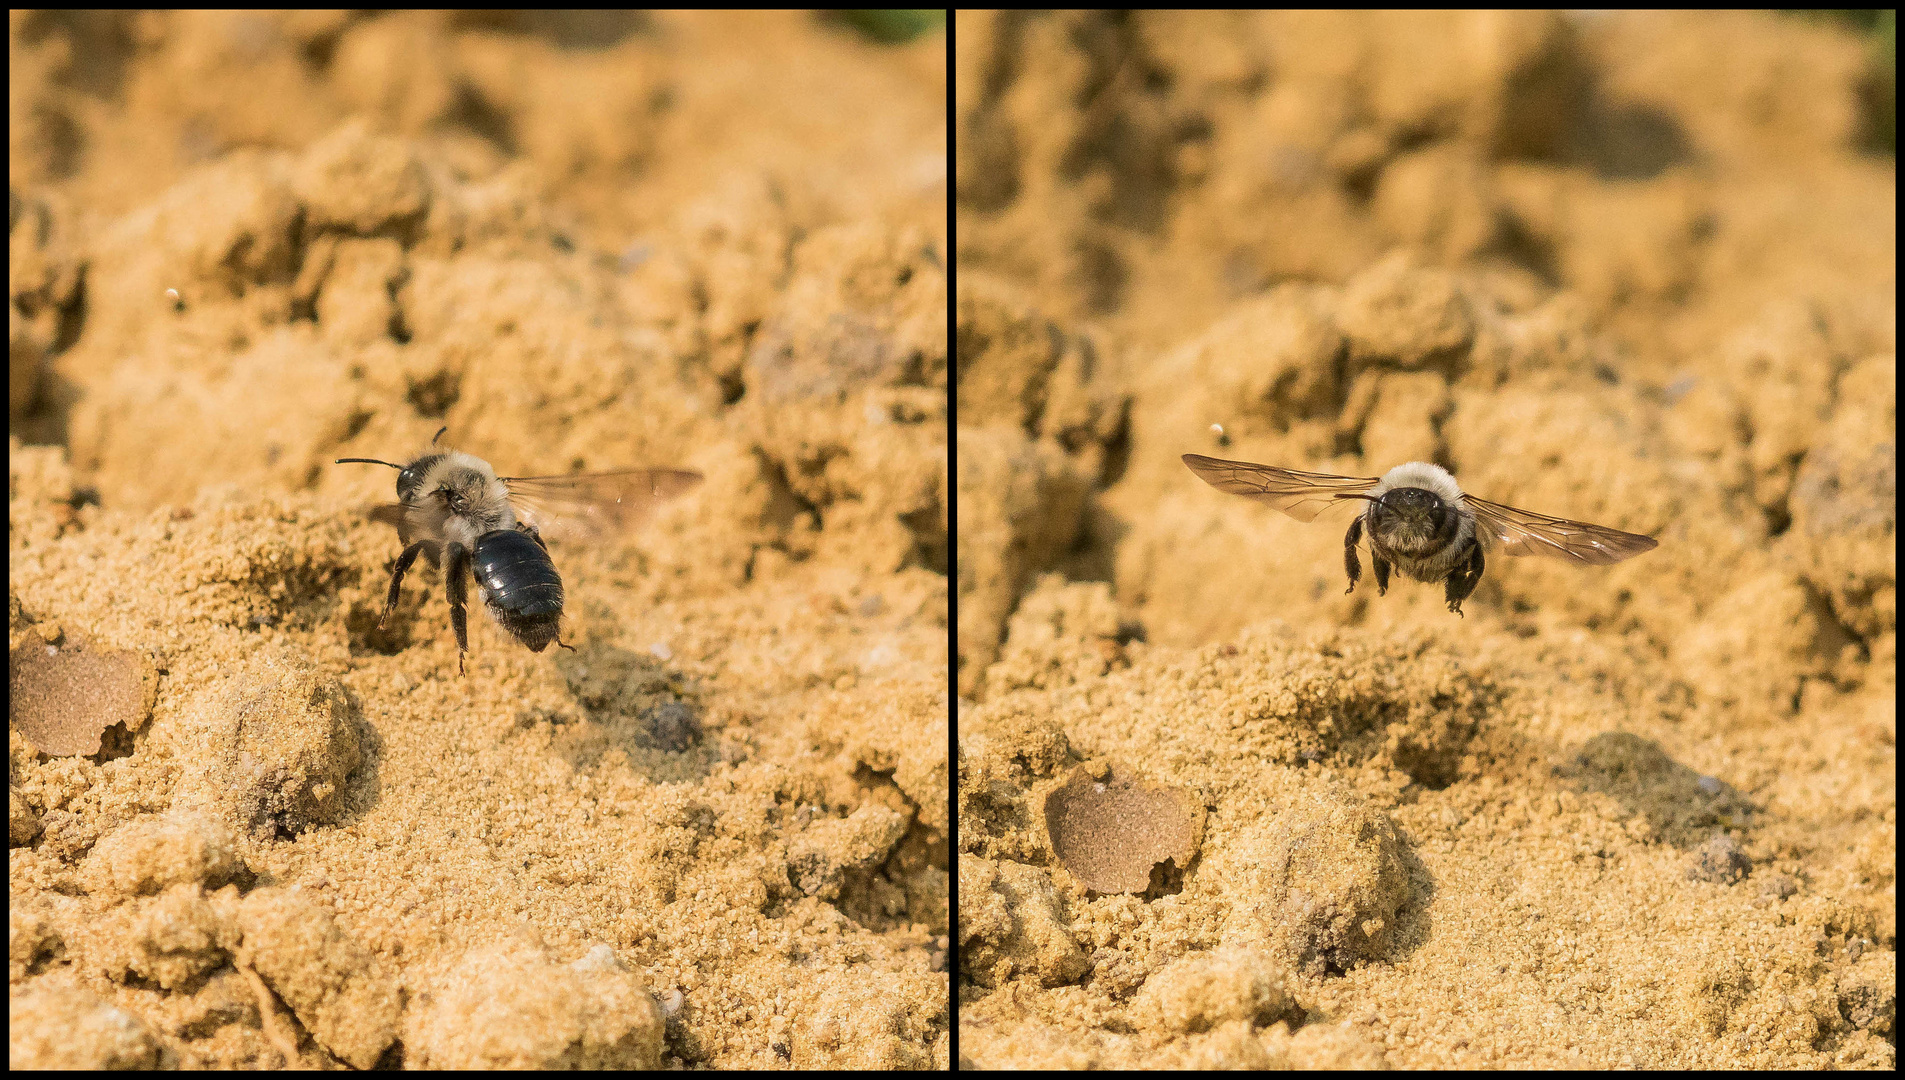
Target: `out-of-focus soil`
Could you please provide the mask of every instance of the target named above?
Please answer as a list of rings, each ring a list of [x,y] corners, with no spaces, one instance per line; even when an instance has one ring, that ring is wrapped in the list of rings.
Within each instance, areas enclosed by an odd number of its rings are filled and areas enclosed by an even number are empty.
[[[13,13],[10,17],[10,643],[15,651],[10,755],[11,1066],[942,1068],[949,1064],[945,48],[942,34],[888,47],[811,14]],[[706,481],[624,539],[550,546],[567,588],[563,649],[531,654],[475,611],[462,676],[441,576],[413,568],[391,624],[378,627],[398,537],[364,510],[392,498],[394,471],[334,458],[409,460],[444,426],[445,441],[515,476],[656,466],[698,470]]]
[[[956,28],[959,1001],[962,1063],[983,1068],[1893,1068],[1895,1056],[1895,161],[1870,135],[1883,93],[1861,39],[1838,27],[1746,13],[1058,14],[960,12]],[[1612,567],[1495,556],[1458,619],[1437,587],[1402,579],[1344,594],[1341,510],[1305,524],[1204,485],[1178,461],[1185,452],[1361,477],[1413,460],[1439,462],[1482,498],[1658,537],[1659,548]],[[1189,866],[1160,860],[1143,891],[1119,892],[1133,852],[1165,852],[1200,823],[1128,793],[1176,789],[1207,813]]]

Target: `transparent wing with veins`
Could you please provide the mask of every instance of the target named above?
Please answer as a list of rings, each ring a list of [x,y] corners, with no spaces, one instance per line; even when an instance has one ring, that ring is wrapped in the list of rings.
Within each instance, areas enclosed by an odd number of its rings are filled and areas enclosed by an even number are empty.
[[[1608,565],[1653,549],[1659,545],[1655,539],[1602,526],[1544,515],[1465,495],[1463,500],[1475,514],[1479,531],[1486,533],[1508,556],[1536,555],[1559,558],[1586,565]]]
[[[520,517],[546,537],[573,540],[600,540],[631,530],[652,514],[655,507],[696,487],[704,478],[697,472],[669,469],[635,469],[609,472],[543,477],[502,477],[510,502]]]
[[[1309,522],[1325,509],[1366,492],[1377,484],[1380,478],[1361,478],[1306,472],[1258,464],[1218,459],[1186,453],[1181,459],[1198,477],[1219,490],[1247,497],[1272,506],[1299,521]]]

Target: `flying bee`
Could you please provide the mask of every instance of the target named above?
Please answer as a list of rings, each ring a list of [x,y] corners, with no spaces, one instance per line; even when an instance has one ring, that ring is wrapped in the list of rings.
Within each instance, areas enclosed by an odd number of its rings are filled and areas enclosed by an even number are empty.
[[[1362,574],[1356,546],[1366,529],[1379,595],[1386,594],[1391,568],[1423,583],[1444,582],[1448,609],[1461,616],[1461,603],[1474,591],[1483,573],[1485,548],[1497,544],[1507,556],[1544,555],[1584,565],[1612,564],[1658,547],[1655,539],[1602,526],[1539,514],[1465,495],[1446,469],[1418,461],[1395,467],[1379,478],[1345,477],[1186,454],[1181,459],[1198,476],[1216,489],[1262,501],[1298,520],[1309,522],[1330,505],[1358,499],[1366,504],[1345,535],[1345,563],[1351,592]]]
[[[437,449],[433,447],[405,465],[365,458],[337,459],[336,463],[373,463],[398,469],[397,503],[376,507],[370,518],[396,526],[404,549],[395,562],[379,629],[385,625],[398,601],[402,579],[421,553],[443,572],[462,673],[467,649],[466,576],[474,576],[487,611],[502,628],[531,651],[541,653],[551,641],[573,651],[558,635],[564,596],[561,580],[541,534],[592,540],[633,527],[657,505],[691,489],[703,480],[699,473],[684,470],[642,469],[547,477],[500,477],[486,461],[466,453]]]

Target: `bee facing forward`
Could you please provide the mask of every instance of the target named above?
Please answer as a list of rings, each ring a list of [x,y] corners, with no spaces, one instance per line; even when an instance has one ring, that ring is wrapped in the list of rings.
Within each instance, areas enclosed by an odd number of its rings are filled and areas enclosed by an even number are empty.
[[[403,577],[421,553],[443,572],[462,674],[467,646],[466,577],[474,576],[487,611],[503,629],[533,652],[542,652],[550,642],[574,650],[558,637],[564,597],[561,579],[543,541],[542,531],[590,539],[633,526],[657,505],[699,484],[700,474],[683,470],[645,469],[564,476],[500,478],[486,461],[466,453],[431,449],[405,465],[364,458],[337,459],[337,463],[371,463],[397,468],[397,503],[376,508],[370,517],[396,526],[404,548],[393,566],[387,601],[378,625],[382,629],[397,604]]]
[[[1345,563],[1351,592],[1362,574],[1356,546],[1366,530],[1379,594],[1386,594],[1391,568],[1423,583],[1444,582],[1448,609],[1461,616],[1461,603],[1474,591],[1483,573],[1485,547],[1498,543],[1505,555],[1546,555],[1585,565],[1609,565],[1658,547],[1653,538],[1586,523],[1551,517],[1495,503],[1463,493],[1449,472],[1433,464],[1414,462],[1395,467],[1379,478],[1344,477],[1187,454],[1181,459],[1197,475],[1216,489],[1262,501],[1300,521],[1312,521],[1323,509],[1343,501],[1360,500],[1366,504],[1345,535]]]

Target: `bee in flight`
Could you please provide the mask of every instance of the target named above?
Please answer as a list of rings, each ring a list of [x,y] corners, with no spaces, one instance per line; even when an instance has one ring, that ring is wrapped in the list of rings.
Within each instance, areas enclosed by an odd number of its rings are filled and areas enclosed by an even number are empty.
[[[397,502],[375,508],[370,517],[395,526],[405,547],[393,565],[386,605],[378,625],[382,629],[397,603],[403,578],[420,553],[443,571],[452,625],[459,651],[459,674],[467,648],[466,577],[474,577],[486,609],[500,627],[533,652],[542,652],[550,642],[574,650],[558,637],[564,598],[562,583],[541,533],[592,540],[633,527],[659,504],[700,484],[700,473],[668,469],[640,469],[564,476],[500,477],[486,461],[466,453],[435,449],[435,438],[430,449],[405,465],[365,458],[337,459],[337,463],[372,463],[398,469]]]
[[[1264,502],[1300,521],[1312,521],[1324,508],[1353,499],[1365,504],[1345,535],[1345,563],[1351,592],[1362,575],[1356,546],[1366,531],[1379,595],[1386,594],[1391,568],[1423,583],[1444,582],[1448,610],[1461,615],[1461,604],[1475,589],[1483,573],[1485,548],[1498,544],[1507,556],[1542,555],[1586,565],[1609,565],[1658,547],[1655,539],[1598,525],[1552,517],[1484,500],[1462,492],[1451,473],[1432,463],[1412,462],[1393,468],[1380,478],[1339,476],[1187,454],[1181,458],[1190,470],[1214,488]]]

